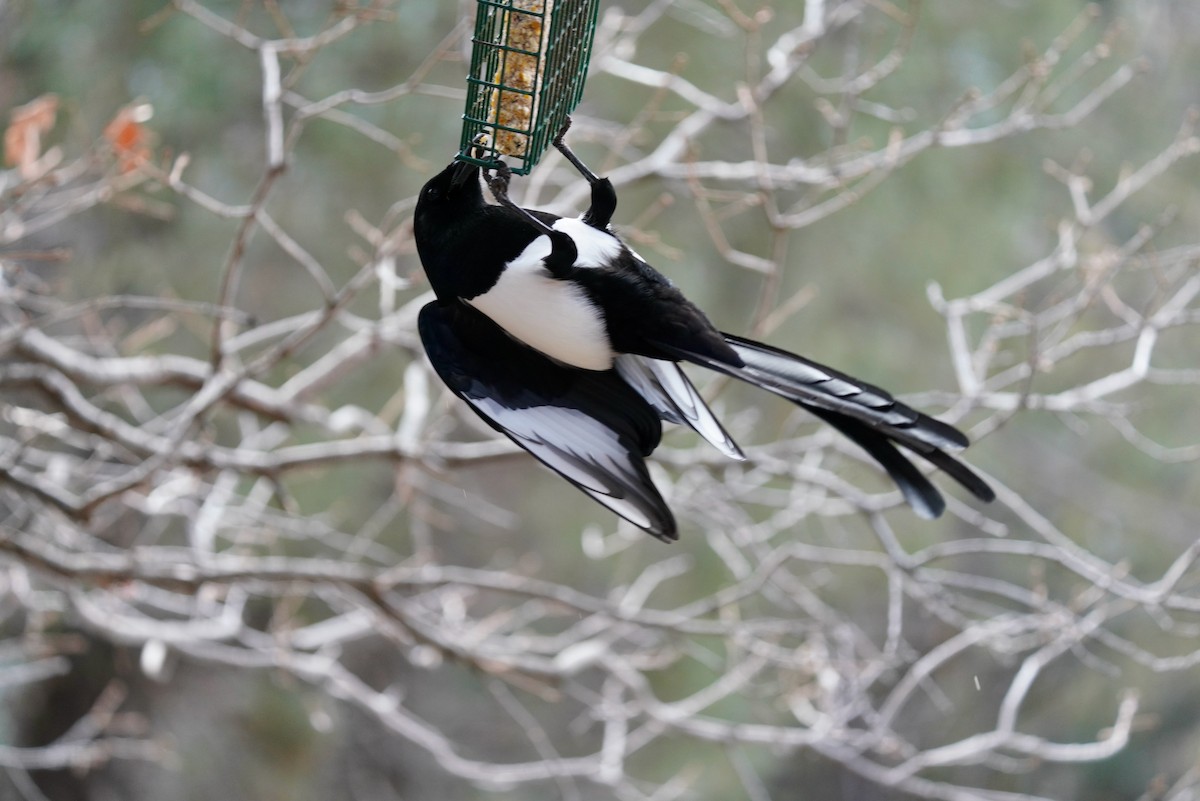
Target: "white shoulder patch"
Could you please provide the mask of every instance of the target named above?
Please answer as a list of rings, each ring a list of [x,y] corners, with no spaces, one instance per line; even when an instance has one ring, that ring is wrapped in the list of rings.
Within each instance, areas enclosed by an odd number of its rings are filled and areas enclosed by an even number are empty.
[[[612,234],[590,226],[578,218],[563,218],[556,220],[551,227],[566,234],[575,242],[578,253],[575,265],[579,267],[599,267],[617,257],[624,247],[623,243]]]

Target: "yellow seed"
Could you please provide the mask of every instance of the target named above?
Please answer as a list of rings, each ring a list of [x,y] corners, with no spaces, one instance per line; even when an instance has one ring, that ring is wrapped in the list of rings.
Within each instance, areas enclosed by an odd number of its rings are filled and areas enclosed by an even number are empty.
[[[541,89],[544,65],[545,43],[543,17],[528,12],[549,15],[554,0],[513,0],[512,10],[507,13],[506,28],[503,36],[506,46],[534,54],[507,52],[503,54],[501,63],[492,81],[514,90],[493,89],[489,101],[488,117],[500,125],[529,132],[536,114],[538,97]],[[516,157],[524,157],[528,147],[528,133],[497,129],[495,138],[496,148],[500,153]]]

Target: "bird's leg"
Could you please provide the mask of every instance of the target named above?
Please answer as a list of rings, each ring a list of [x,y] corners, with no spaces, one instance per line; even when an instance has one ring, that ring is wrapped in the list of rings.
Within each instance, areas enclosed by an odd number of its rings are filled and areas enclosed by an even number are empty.
[[[543,221],[511,200],[508,194],[508,189],[512,175],[511,169],[503,162],[499,162],[493,175],[485,174],[485,180],[496,201],[501,205],[521,215],[535,227],[551,237],[561,232],[555,231]]]
[[[498,203],[524,217],[530,224],[550,238],[552,251],[543,261],[554,277],[566,277],[578,256],[578,252],[574,242],[566,233],[554,229],[536,216],[512,201],[508,194],[512,173],[507,164],[500,162],[496,168],[494,175],[483,174],[491,192]]]
[[[601,179],[588,168],[565,143],[565,136],[572,124],[572,118],[568,115],[552,141],[553,146],[560,151],[563,155],[585,178],[590,184],[594,184]]]
[[[583,216],[583,221],[590,226],[603,230],[608,228],[617,205],[617,196],[609,178],[600,178],[583,163],[565,143],[565,135],[571,126],[572,120],[568,115],[559,131],[551,142],[589,183],[591,190],[590,206]]]

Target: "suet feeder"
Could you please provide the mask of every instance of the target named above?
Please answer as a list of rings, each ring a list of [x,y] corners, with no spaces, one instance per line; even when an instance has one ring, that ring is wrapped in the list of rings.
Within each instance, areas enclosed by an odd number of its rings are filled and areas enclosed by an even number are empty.
[[[495,167],[502,157],[515,174],[529,174],[582,96],[597,21],[599,0],[477,0],[478,5],[459,158],[486,167]]]

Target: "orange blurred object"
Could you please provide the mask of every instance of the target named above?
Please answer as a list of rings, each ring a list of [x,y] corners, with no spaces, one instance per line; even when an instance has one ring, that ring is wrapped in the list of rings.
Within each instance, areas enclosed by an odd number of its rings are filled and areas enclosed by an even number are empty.
[[[135,103],[123,107],[105,128],[103,134],[117,156],[119,171],[124,174],[133,171],[149,160],[151,153],[150,143],[151,135],[144,123],[152,117],[153,109],[148,103]]]
[[[16,168],[23,179],[35,178],[38,173],[37,165],[41,150],[41,137],[50,131],[55,124],[59,101],[55,94],[46,94],[12,110],[9,125],[4,134],[4,151],[5,163]]]

